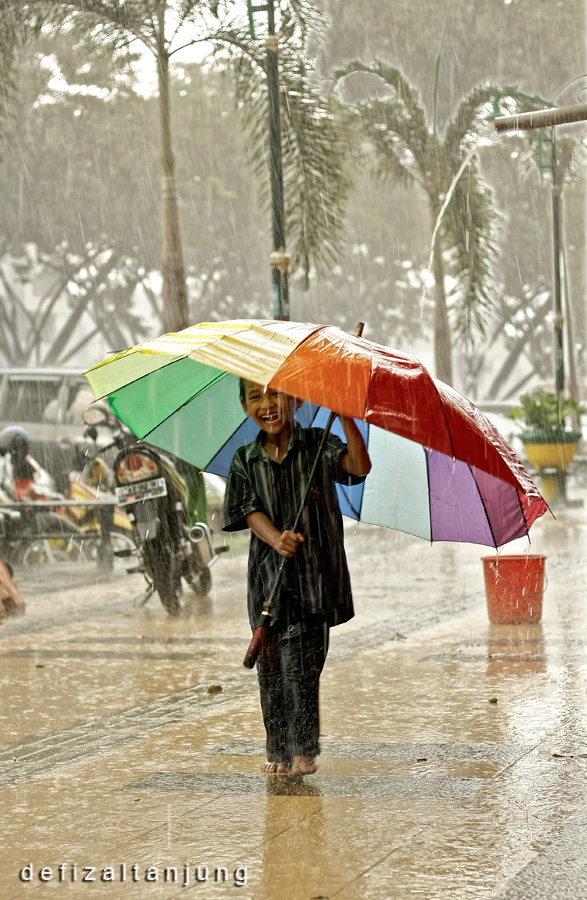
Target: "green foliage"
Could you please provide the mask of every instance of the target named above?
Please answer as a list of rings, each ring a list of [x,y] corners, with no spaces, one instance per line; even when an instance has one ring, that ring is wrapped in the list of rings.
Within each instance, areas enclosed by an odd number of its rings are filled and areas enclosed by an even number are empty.
[[[82,316],[70,340],[59,345],[60,360],[67,357],[92,329],[104,336],[93,358],[111,349],[120,349],[163,329],[159,276],[148,276],[160,268],[160,206],[157,134],[158,124],[157,98],[137,96],[122,56],[116,55],[108,65],[104,60],[107,50],[89,40],[72,43],[66,33],[31,41],[17,53],[15,73],[19,88],[9,107],[10,115],[0,139],[0,189],[3,213],[0,217],[0,257],[5,248],[12,258],[23,256],[25,244],[35,244],[44,267],[31,275],[35,286],[27,294],[38,298],[61,278],[67,284],[54,308],[51,332],[57,334],[66,306],[76,307],[79,287],[65,276],[78,260],[92,256],[96,247],[112,249],[113,268],[86,304],[88,316]],[[246,158],[234,113],[234,84],[229,72],[193,65],[178,66],[171,87],[178,168],[178,188],[191,321],[266,315],[269,303],[268,224],[258,207],[255,186],[247,172]],[[4,307],[0,311],[0,338],[2,359],[39,361],[44,355],[28,355],[28,318],[20,318],[26,337],[16,336]],[[112,74],[94,90],[94,73],[102,68]],[[45,67],[50,54],[53,66]],[[133,296],[133,285],[141,285]]]
[[[343,241],[345,205],[349,185],[343,170],[344,148],[329,105],[312,89],[313,65],[304,52],[310,36],[315,43],[324,31],[325,19],[317,6],[309,0],[284,0],[276,4],[278,16],[282,120],[283,181],[287,209],[286,227],[293,272],[299,270],[306,285],[312,267],[321,268],[337,254]],[[29,0],[26,7],[29,12],[39,11],[56,26],[65,23],[73,36],[119,52],[136,38],[166,67],[178,49],[208,40],[220,54],[228,54],[235,65],[237,78],[237,101],[245,105],[243,118],[253,145],[251,150],[255,171],[260,179],[262,196],[269,209],[269,174],[267,165],[268,111],[265,71],[267,51],[265,47],[266,17],[256,16],[259,38],[254,39],[249,35],[245,3],[238,0],[170,0],[160,5],[165,11],[168,35],[163,35],[160,15],[153,15],[153,0],[135,0],[125,3],[115,0]],[[173,166],[170,135],[164,127],[163,155],[170,172]],[[169,110],[163,109],[163,117],[169,128]]]
[[[565,419],[573,414],[578,415],[585,411],[573,398],[560,398],[554,393],[538,389],[531,393],[520,396],[521,408],[512,409],[510,418],[523,420],[528,428],[532,430],[556,433],[565,430]]]
[[[117,76],[117,95],[108,84],[108,68],[117,57],[104,47],[103,67],[88,51],[100,34],[86,21],[69,41],[80,46],[79,59],[61,63],[70,84],[102,84],[111,94],[106,103],[93,96],[50,93],[23,93],[24,78],[42,77],[31,54],[13,79],[22,97],[18,105],[12,92],[13,121],[3,125],[6,142],[0,149],[0,182],[4,223],[0,240],[41,242],[47,253],[63,240],[82,255],[88,242],[99,243],[102,234],[149,269],[160,266],[160,213],[156,99],[139,102]],[[332,15],[327,32],[313,5],[305,0],[280,0],[278,19],[283,38],[279,51],[291,45],[294,58],[316,53],[321,83],[309,63],[304,71],[309,85],[326,84],[330,67],[353,57],[391,59],[432,123],[434,87],[438,86],[438,137],[464,153],[470,146],[455,112],[465,93],[481,82],[522,85],[547,97],[576,73],[585,38],[577,24],[583,13],[583,0],[537,0],[504,4],[502,0],[423,0],[417,8],[406,0],[326,0],[320,5]],[[226,65],[222,90],[192,72],[188,85],[178,64],[172,96],[179,211],[193,319],[265,313],[270,304],[268,281],[269,218],[257,209],[255,185],[246,178],[245,145],[231,111],[232,73]],[[383,189],[373,176],[375,152],[362,153],[349,200],[347,244],[334,267],[329,254],[319,263],[325,277],[311,277],[307,294],[293,288],[292,317],[351,324],[364,316],[373,338],[399,346],[421,322],[428,336],[434,298],[430,290],[422,303],[421,279],[428,262],[430,243],[430,203],[414,165],[403,167],[411,152],[397,137],[388,138],[402,150],[384,166],[389,189]],[[544,318],[552,276],[550,194],[539,187],[535,168],[532,182],[520,180],[518,163],[525,146],[520,136],[508,135],[480,148],[478,173],[490,187],[504,216],[500,224],[504,250],[496,268],[486,249],[475,259],[490,258],[491,270],[499,273],[498,298],[511,298],[517,307],[488,327],[486,380],[501,370],[500,348],[523,313],[526,339],[518,326],[511,338],[511,353],[525,341],[522,367],[511,374],[518,387],[506,396],[515,396],[528,385],[528,364],[538,367],[529,374],[542,383],[550,376],[551,340]],[[256,13],[257,42],[248,33],[245,1],[170,0],[167,8],[194,12],[186,42],[201,40],[206,29],[218,46],[234,47],[233,59],[246,58],[257,73],[250,87],[259,104],[258,172],[268,199],[267,110],[264,76],[266,14]],[[577,344],[584,342],[584,172],[578,167],[580,183],[564,192],[565,233]],[[65,0],[0,0],[0,29],[7,33],[7,9],[28,12],[52,5],[55,15],[67,8],[135,11],[147,8],[147,0]],[[466,203],[478,203],[465,174],[455,192],[455,217],[450,206],[444,214],[444,228],[460,229],[460,243],[472,239]],[[301,234],[319,220],[301,214],[296,192],[307,178],[289,180],[293,195],[286,197],[286,219],[297,215]],[[438,83],[433,75],[440,35],[446,29]],[[445,250],[446,274],[462,267],[462,260]],[[416,277],[406,288],[401,266],[409,261]],[[4,43],[11,60],[23,31]],[[283,128],[287,127],[289,95],[282,91]],[[583,101],[573,93],[555,98],[559,105]],[[320,99],[314,108],[329,114],[333,109]],[[457,315],[455,323],[474,327],[465,314]],[[298,241],[290,229],[287,246],[291,253]],[[354,135],[348,142],[351,149],[366,143]],[[453,240],[442,231],[438,236],[445,248]],[[313,40],[312,31],[323,31],[325,43]],[[356,247],[368,247],[368,256],[353,254]],[[332,175],[345,171],[336,157]],[[253,109],[249,107],[241,110],[247,125]],[[472,279],[479,281],[478,263],[472,266]],[[309,258],[299,253],[300,273]],[[322,204],[321,215],[330,214],[331,205]],[[494,324],[499,343],[491,344]],[[240,15],[232,31],[230,17]],[[477,360],[480,345],[470,350]],[[63,42],[74,32],[63,30]],[[414,105],[406,92],[405,105]]]
[[[120,254],[139,255],[147,270],[159,266],[160,250],[157,139],[157,101],[140,99],[132,89],[133,80],[123,64],[112,58],[109,67],[103,60],[105,49],[85,40],[74,49],[67,34],[32,40],[15,55],[15,71],[20,89],[10,105],[8,119],[0,138],[0,180],[5,214],[0,221],[0,241],[17,254],[25,243],[36,243],[42,252],[52,253],[57,245],[65,243],[70,251],[83,255],[87,242],[110,241]],[[94,90],[92,79],[96,67],[110,68],[110,77],[106,82],[100,74],[99,90]],[[58,76],[54,87],[51,81],[54,74]]]

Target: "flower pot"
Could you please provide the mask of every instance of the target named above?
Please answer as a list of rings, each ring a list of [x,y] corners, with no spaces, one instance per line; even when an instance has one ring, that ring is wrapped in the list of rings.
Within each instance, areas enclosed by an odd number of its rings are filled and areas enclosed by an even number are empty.
[[[561,499],[561,482],[564,478],[564,472],[575,454],[581,433],[576,431],[533,431],[520,434],[528,460],[540,474],[542,494],[548,503]]]
[[[489,620],[496,624],[512,624],[537,623],[541,620],[544,583],[545,556],[521,554],[522,555],[503,555],[482,558]]]

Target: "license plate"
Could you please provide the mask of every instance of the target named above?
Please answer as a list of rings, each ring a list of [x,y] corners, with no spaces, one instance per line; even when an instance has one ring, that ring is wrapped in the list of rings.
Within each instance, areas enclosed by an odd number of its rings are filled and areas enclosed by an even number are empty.
[[[167,494],[167,489],[164,477],[134,484],[117,487],[115,490],[118,505],[122,506],[168,495]]]

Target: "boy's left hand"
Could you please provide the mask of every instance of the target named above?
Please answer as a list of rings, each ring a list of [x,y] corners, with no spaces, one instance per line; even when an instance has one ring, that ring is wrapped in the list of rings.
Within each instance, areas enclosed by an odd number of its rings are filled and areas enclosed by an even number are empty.
[[[347,447],[346,452],[342,454],[340,461],[341,467],[348,473],[359,476],[366,476],[371,471],[371,463],[366,445],[362,435],[353,419],[340,415],[339,419],[343,428],[347,441]]]

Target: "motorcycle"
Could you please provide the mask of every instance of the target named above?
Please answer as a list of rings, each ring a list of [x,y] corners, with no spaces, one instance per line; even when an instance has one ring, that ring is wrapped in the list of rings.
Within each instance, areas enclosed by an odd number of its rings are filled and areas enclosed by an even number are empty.
[[[88,454],[87,444],[78,467],[67,473],[68,492],[66,497],[79,502],[78,506],[65,506],[57,511],[80,528],[84,536],[84,545],[87,556],[92,559],[97,559],[101,565],[112,568],[114,555],[119,551],[126,549],[133,550],[135,546],[133,526],[127,514],[118,506],[85,506],[84,501],[96,500],[112,493],[113,475],[103,458],[95,454]]]
[[[83,534],[77,525],[54,512],[24,506],[18,509],[9,507],[15,501],[19,503],[34,502],[47,499],[46,493],[51,490],[50,478],[28,452],[28,434],[19,426],[10,426],[0,431],[0,558],[7,566],[39,564],[83,559]]]
[[[164,607],[171,615],[177,615],[181,610],[182,579],[186,581],[197,596],[207,596],[212,584],[211,567],[226,547],[213,548],[210,529],[205,522],[196,522],[191,528],[187,486],[171,456],[135,438],[130,432],[122,431],[119,424],[102,406],[92,405],[83,414],[87,437],[97,441],[97,427],[105,425],[113,431],[113,442],[100,450],[103,454],[114,446],[118,451],[113,463],[115,492],[118,504],[125,510],[132,523],[140,561],[140,566],[127,572],[142,571],[149,584],[143,603],[156,591]],[[115,555],[129,555],[125,550]]]

